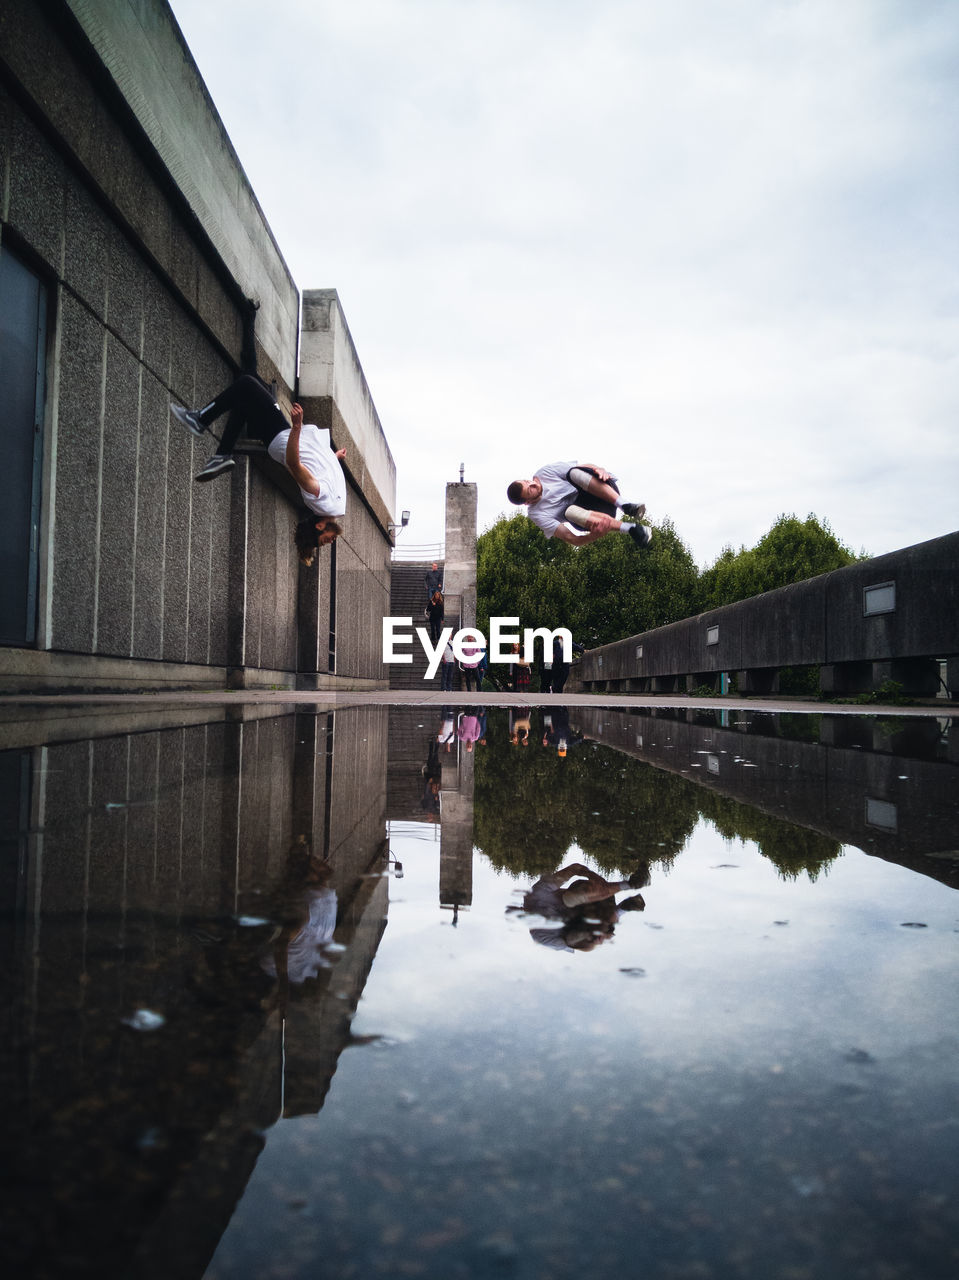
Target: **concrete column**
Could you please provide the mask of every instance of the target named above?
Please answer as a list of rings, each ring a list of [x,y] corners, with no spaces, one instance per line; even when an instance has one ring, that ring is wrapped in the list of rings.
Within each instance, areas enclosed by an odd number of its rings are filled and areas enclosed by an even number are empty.
[[[477,487],[475,483],[449,483],[446,488],[446,548],[444,582],[448,611],[451,597],[459,597],[461,625],[467,628],[476,624],[476,565]]]

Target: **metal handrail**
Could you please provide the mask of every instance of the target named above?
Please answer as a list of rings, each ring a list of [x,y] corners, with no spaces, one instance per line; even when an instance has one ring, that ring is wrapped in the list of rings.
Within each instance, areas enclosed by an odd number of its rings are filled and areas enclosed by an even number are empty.
[[[392,550],[392,561],[420,561],[424,562],[441,561],[445,560],[445,543],[415,545],[406,543],[397,543]]]

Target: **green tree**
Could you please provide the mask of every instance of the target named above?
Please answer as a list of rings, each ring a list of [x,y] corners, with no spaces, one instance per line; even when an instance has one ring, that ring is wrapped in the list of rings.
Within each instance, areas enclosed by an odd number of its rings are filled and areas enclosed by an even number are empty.
[[[726,546],[712,566],[703,571],[699,578],[699,611],[727,604],[828,572],[855,562],[859,558],[837,539],[827,521],[821,521],[811,512],[803,522],[794,515],[781,514],[768,531],[751,550],[743,547],[737,552]]]
[[[639,552],[625,536],[610,534],[585,547],[575,548],[557,539],[547,539],[525,516],[500,519],[479,537],[477,551],[478,624],[487,634],[490,616],[519,616],[521,627],[568,627],[577,641],[592,647],[687,616],[696,606],[697,573],[694,561],[669,520],[656,527],[650,549]]]

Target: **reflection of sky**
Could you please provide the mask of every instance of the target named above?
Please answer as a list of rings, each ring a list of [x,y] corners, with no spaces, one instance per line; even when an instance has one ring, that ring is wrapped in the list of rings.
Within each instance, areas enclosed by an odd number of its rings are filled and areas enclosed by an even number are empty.
[[[557,953],[532,942],[529,921],[504,912],[529,882],[493,870],[479,850],[473,853],[473,903],[457,920],[439,905],[439,846],[432,829],[404,824],[390,840],[405,876],[392,882],[387,926],[353,1024],[354,1034],[384,1039],[344,1051],[321,1114],[276,1124],[209,1275],[240,1274],[256,1249],[286,1251],[312,1218],[338,1194],[348,1206],[333,1222],[333,1237],[368,1269],[394,1255],[383,1242],[416,1239],[426,1274],[446,1274],[440,1241],[448,1231],[482,1274],[489,1249],[527,1245],[537,1252],[577,1212],[601,1224],[613,1265],[625,1266],[635,1246],[657,1262],[664,1243],[647,1234],[638,1245],[631,1226],[638,1202],[677,1229],[697,1258],[748,1244],[751,1233],[775,1240],[785,1264],[820,1231],[820,1248],[832,1248],[831,1213],[866,1251],[889,1249],[872,1207],[895,1154],[898,1212],[938,1196],[956,1172],[952,1139],[942,1146],[956,1083],[955,963],[959,949],[959,896],[937,882],[848,848],[817,880],[785,881],[751,843],[727,842],[702,821],[669,871],[653,866],[644,912],[624,915],[612,940],[588,954]],[[577,1274],[576,1233],[566,1263],[550,1274]],[[710,1226],[688,1234],[680,1223],[688,1211]],[[797,1213],[810,1201],[818,1211],[814,1227]],[[545,1237],[529,1214],[551,1213]],[[370,1221],[370,1245],[353,1233]]]
[[[953,891],[929,879],[848,848],[814,884],[804,875],[786,882],[751,843],[729,845],[702,821],[669,873],[654,865],[643,914],[625,914],[612,939],[589,954],[558,953],[532,943],[528,929],[539,921],[504,914],[529,882],[493,870],[478,851],[473,858],[473,906],[451,927],[452,914],[438,908],[436,846],[407,838],[391,846],[404,865],[405,879],[394,883],[388,926],[354,1026],[400,1038],[496,1017],[505,1002],[537,1003],[537,992],[564,1002],[641,1012],[644,1038],[655,1024],[660,1034],[649,1050],[659,1057],[692,1058],[713,1051],[764,1054],[764,1044],[847,1047],[847,1042],[888,1050],[931,1027],[954,1023],[952,983],[959,940],[959,899]],[[644,969],[642,980],[624,978],[621,969]],[[634,1029],[617,1018],[612,1025],[631,1035]],[[905,922],[927,924],[925,929],[903,928]],[[574,848],[565,860],[582,856]]]

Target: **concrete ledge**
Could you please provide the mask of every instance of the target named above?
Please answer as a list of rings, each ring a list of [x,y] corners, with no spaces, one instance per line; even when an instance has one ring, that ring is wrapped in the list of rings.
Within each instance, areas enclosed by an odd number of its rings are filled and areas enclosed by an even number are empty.
[[[296,690],[311,692],[327,690],[362,691],[374,692],[388,690],[388,682],[371,678],[356,677],[326,673],[300,673],[296,680]]]
[[[0,750],[19,749],[83,740],[217,723],[269,718],[291,713],[295,709],[287,706],[180,702],[155,704],[150,693],[137,702],[112,702],[100,704],[65,705],[55,696],[5,707],[0,703]]]
[[[0,648],[0,693],[40,692],[44,693],[98,691],[134,692],[141,690],[222,690],[228,688],[228,668],[187,664],[17,648]]]
[[[335,288],[303,290],[302,299],[303,318],[300,345],[299,397],[304,408],[304,420],[329,429],[336,445],[347,449],[346,468],[354,484],[384,529],[394,517],[396,468]]]

